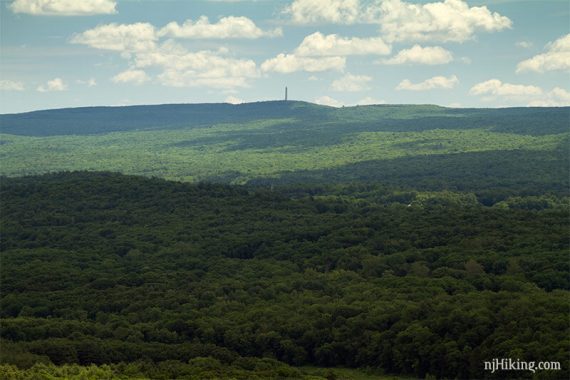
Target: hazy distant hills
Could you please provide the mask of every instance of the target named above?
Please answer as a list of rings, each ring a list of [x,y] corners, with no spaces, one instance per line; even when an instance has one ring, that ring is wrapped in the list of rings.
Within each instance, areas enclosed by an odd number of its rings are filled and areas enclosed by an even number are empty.
[[[221,104],[178,104],[111,107],[89,107],[46,110],[16,114],[0,115],[0,132],[19,135],[40,136],[93,134],[120,131],[205,126],[218,123],[241,122],[270,118],[299,117],[305,119],[324,117],[327,113],[327,108],[312,104],[297,102],[277,102],[250,103],[241,105]]]
[[[223,104],[191,104],[59,109],[0,116],[0,156],[2,160],[0,175],[15,176],[77,170],[110,171],[136,175],[153,176],[188,182],[218,182],[244,184],[281,185],[304,183],[333,184],[354,182],[378,183],[399,187],[439,191],[497,191],[510,194],[568,193],[570,108],[453,109],[430,105],[378,105],[335,108],[294,101],[273,101],[237,105]]]
[[[15,114],[0,115],[0,133],[30,136],[78,135],[138,130],[196,127],[222,123],[240,123],[258,120],[291,118],[303,123],[344,122],[377,122],[383,124],[374,126],[376,130],[412,130],[425,129],[427,123],[430,129],[436,124],[438,128],[469,128],[485,126],[493,128],[498,131],[535,134],[567,132],[570,107],[556,108],[454,109],[430,105],[377,105],[335,108],[297,101],[268,101],[236,105],[224,104],[178,104],[111,107],[87,107],[46,110]]]

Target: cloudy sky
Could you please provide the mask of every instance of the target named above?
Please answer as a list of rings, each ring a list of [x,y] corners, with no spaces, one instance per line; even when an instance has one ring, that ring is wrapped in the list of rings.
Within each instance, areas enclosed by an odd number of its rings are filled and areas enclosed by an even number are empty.
[[[222,102],[239,103],[283,98],[284,87],[288,85],[290,98],[335,106],[380,103],[426,103],[458,107],[548,106],[570,105],[570,8],[568,0],[429,0],[19,0],[3,0],[0,4],[0,114],[41,109],[98,105]]]

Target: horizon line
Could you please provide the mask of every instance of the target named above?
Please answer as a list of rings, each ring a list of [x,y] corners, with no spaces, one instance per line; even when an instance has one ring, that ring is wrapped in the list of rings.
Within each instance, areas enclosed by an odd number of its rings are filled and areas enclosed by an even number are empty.
[[[84,106],[37,109],[28,111],[0,113],[0,116],[24,114],[28,113],[53,111],[73,109],[94,108],[117,108],[140,107],[172,106],[195,105],[218,105],[241,106],[260,103],[304,103],[322,107],[337,109],[374,106],[372,107],[383,106],[429,106],[450,109],[503,109],[526,108],[570,108],[570,106],[518,106],[496,107],[475,107],[471,106],[461,107],[455,107],[447,106],[431,103],[382,103],[360,104],[356,104],[337,106],[326,105],[303,100],[263,100],[239,103],[219,102],[189,103],[161,103],[117,105],[86,105]]]

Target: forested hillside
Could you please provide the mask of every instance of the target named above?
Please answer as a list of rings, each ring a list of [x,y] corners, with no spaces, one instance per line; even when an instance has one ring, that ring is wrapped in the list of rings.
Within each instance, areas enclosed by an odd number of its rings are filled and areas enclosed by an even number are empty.
[[[263,102],[236,106],[224,104],[76,108],[0,116],[1,348],[0,379],[47,378],[329,379],[447,378],[520,378],[565,379],[570,375],[569,265],[570,157],[569,108],[452,109],[434,106],[390,105],[334,108],[299,102]],[[484,371],[484,362],[497,358],[561,362],[561,371]]]
[[[568,202],[557,195],[513,197],[489,207],[482,205],[473,193],[402,191],[377,184],[283,188],[276,190],[209,184],[186,184],[114,174],[82,172],[1,180],[2,348],[3,373],[24,375],[24,370],[39,362],[30,373],[88,373],[100,379],[111,376],[165,378],[344,378],[332,369],[310,372],[304,366],[368,368],[411,377],[464,378],[532,378],[532,372],[484,372],[482,362],[493,358],[514,357],[530,361],[548,360],[562,362],[563,370],[537,373],[542,380],[568,378],[569,330]],[[49,363],[91,365],[100,367],[51,367]]]
[[[203,181],[242,184],[338,183],[378,181],[398,186],[420,187],[425,190],[509,190],[520,195],[541,195],[545,192],[564,193],[570,185],[567,174],[569,169],[569,128],[570,108],[455,109],[424,105],[385,105],[332,108],[301,102],[276,101],[237,105],[217,104],[103,107],[52,110],[0,116],[0,175],[16,176],[75,170],[111,171],[191,182]]]

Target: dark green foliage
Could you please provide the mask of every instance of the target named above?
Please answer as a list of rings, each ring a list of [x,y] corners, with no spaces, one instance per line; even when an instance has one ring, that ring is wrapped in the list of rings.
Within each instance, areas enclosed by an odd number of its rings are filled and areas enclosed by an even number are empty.
[[[299,122],[293,131],[300,132],[299,127],[306,131],[309,123],[330,128],[333,133],[349,133],[348,126],[352,132],[369,131],[389,131],[396,132],[423,131],[435,129],[480,128],[489,128],[496,132],[538,135],[567,133],[570,113],[569,107],[550,108],[462,109],[452,109],[429,105],[383,105],[348,107],[339,109],[295,101],[270,101],[237,105],[225,104],[180,104],[114,107],[89,107],[39,111],[17,114],[0,115],[0,133],[29,136],[82,135],[124,131],[154,129],[167,129],[192,126],[196,127],[222,123],[240,123],[266,119],[294,118]]]
[[[239,378],[303,377],[292,365],[372,367],[416,377],[483,378],[513,377],[512,372],[484,373],[482,361],[505,357],[562,362],[563,372],[538,374],[568,377],[569,333],[568,205],[564,197],[507,197],[486,208],[472,193],[425,193],[370,185],[294,187],[275,190],[208,184],[193,185],[117,174],[80,172],[1,180],[1,273],[2,361],[25,369],[38,362],[96,364],[101,371],[152,377]],[[520,372],[515,375],[529,379],[532,373]]]
[[[39,111],[17,114],[0,115],[0,133],[29,136],[82,135],[105,133],[120,131],[168,129],[184,127],[203,127],[217,123],[244,122],[265,119],[290,117],[294,115],[306,119],[313,118],[317,119],[326,114],[328,108],[307,103],[274,101],[270,102],[251,103],[237,106],[229,104],[180,104],[116,107],[90,107]]]
[[[536,373],[535,379],[569,378],[569,199],[570,179],[569,108],[451,109],[427,105],[391,105],[333,108],[298,102],[262,102],[236,106],[223,104],[77,108],[0,116],[0,174],[11,176],[80,170],[95,170],[17,178],[0,177],[1,322],[0,375],[2,379],[53,378],[324,379],[377,379],[384,373],[426,378],[534,378],[530,372],[484,372],[482,362],[498,358],[561,362],[563,371]],[[322,369],[304,366],[360,368],[359,374],[346,369]],[[169,182],[154,177],[173,179],[196,184]],[[123,176],[105,170],[145,176]]]
[[[515,195],[542,195],[549,193],[566,196],[570,195],[570,144],[566,143],[561,144],[559,149],[551,152],[522,150],[477,152],[407,157],[385,160],[366,161],[325,170],[283,172],[279,178],[260,178],[249,181],[251,185],[263,186],[280,185],[318,185],[350,182],[363,184],[372,183],[381,183],[385,185],[427,191],[440,191],[447,190],[465,192],[475,192],[482,203],[489,206]]]

